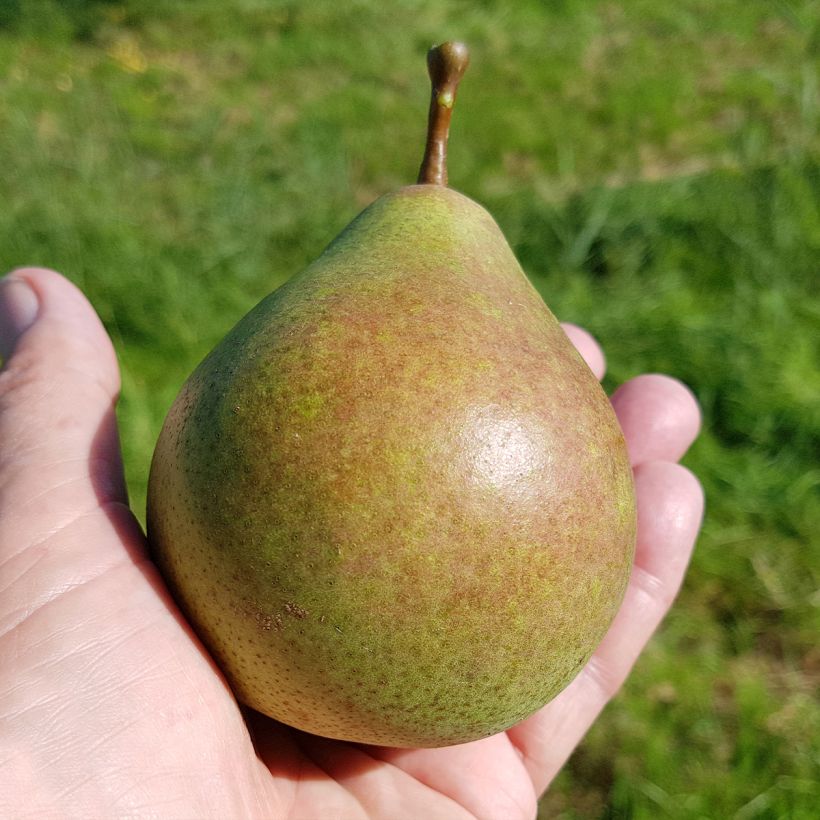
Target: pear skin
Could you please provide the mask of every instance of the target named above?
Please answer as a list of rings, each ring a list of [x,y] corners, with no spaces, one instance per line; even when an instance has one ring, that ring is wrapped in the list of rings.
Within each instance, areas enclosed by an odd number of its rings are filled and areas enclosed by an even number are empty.
[[[286,724],[327,737],[388,746],[429,747],[461,743],[497,733],[528,716],[558,694],[581,669],[608,628],[622,600],[633,559],[636,519],[632,476],[623,436],[605,393],[525,275],[492,217],[474,201],[440,184],[418,184],[384,195],[358,216],[312,265],[269,296],[236,325],[191,375],[169,412],[154,455],[149,484],[148,526],[151,551],[176,599],[242,702]]]

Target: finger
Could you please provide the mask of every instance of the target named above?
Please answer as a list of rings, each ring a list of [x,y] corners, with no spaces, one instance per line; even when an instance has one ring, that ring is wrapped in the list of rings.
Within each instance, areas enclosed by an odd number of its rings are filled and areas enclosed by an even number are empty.
[[[641,465],[635,469],[635,482],[638,501],[638,525],[635,562],[623,604],[611,628],[595,653],[589,674],[595,677],[607,696],[612,696],[620,687],[643,647],[676,597],[683,579],[701,522],[704,502],[702,488],[692,473],[682,466],[668,462],[656,461]]]
[[[701,422],[700,412],[697,402],[689,389],[679,381],[665,375],[645,374],[624,383],[612,396],[612,403],[624,433],[632,465],[654,460],[677,461],[682,457],[697,436]]]
[[[562,323],[562,327],[566,334],[597,378],[602,379],[606,371],[606,363],[603,351],[592,335],[579,326],[569,323]]]
[[[0,291],[0,321],[4,350],[8,355],[0,379],[0,480],[4,489],[2,503],[5,513],[11,508],[23,512],[29,496],[34,497],[51,485],[72,482],[72,499],[85,492],[89,499],[98,500],[96,489],[115,500],[124,500],[124,488],[119,462],[119,448],[115,429],[108,421],[119,390],[119,374],[113,347],[98,317],[80,291],[61,276],[49,270],[23,269],[6,278]],[[19,328],[20,303],[37,304],[36,313],[27,327]],[[110,468],[102,475],[95,473],[96,487],[92,487],[88,460],[109,462]],[[40,506],[40,515],[50,515],[56,524],[57,508]]]
[[[370,754],[409,774],[414,780],[451,799],[456,804],[468,810],[469,817],[506,818],[535,816],[537,797],[527,771],[523,768],[520,756],[503,732],[480,740],[447,747],[420,749],[397,749],[370,747]],[[445,816],[460,817],[454,813]]]
[[[635,565],[622,606],[607,634],[590,661],[570,686],[542,710],[509,731],[510,738],[520,751],[538,792],[543,791],[562,766],[604,706],[618,690],[650,637],[669,608],[681,584],[695,541],[703,512],[703,493],[697,480],[686,468],[667,462],[651,462],[636,468],[635,476],[638,505],[638,532]]]
[[[126,498],[114,410],[119,384],[119,376],[113,348],[96,314],[78,289],[53,271],[22,268],[0,283],[0,342],[6,360],[0,375],[0,589],[3,605],[0,617],[20,617],[44,595],[82,581],[85,573],[102,568],[112,558],[94,553],[99,523],[92,513],[111,503],[122,503]],[[50,549],[57,533],[63,533],[60,550]]]

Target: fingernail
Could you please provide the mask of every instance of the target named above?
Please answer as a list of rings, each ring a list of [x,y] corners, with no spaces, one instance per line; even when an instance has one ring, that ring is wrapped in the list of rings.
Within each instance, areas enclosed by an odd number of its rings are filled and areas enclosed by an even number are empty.
[[[34,321],[39,309],[39,302],[34,290],[23,280],[10,276],[0,281],[0,355],[4,362],[10,357],[19,338]]]

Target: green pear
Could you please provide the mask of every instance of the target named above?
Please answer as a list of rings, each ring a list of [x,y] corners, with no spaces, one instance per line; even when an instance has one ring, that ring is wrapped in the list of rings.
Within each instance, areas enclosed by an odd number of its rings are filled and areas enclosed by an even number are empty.
[[[177,601],[243,703],[293,727],[332,738],[389,746],[432,747],[469,741],[507,729],[552,699],[581,669],[606,631],[622,599],[633,559],[636,513],[631,471],[621,431],[604,391],[524,274],[495,222],[483,208],[445,185],[445,150],[450,112],[467,53],[459,44],[444,44],[430,53],[433,88],[428,145],[419,183],[381,197],[356,218],[308,268],[270,295],[236,325],[190,376],[168,414],[151,466],[147,524],[152,553]]]

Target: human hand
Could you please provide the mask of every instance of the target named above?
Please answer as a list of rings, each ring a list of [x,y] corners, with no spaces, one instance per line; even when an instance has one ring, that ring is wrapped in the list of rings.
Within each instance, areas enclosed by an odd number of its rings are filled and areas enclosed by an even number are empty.
[[[307,735],[238,706],[221,675],[180,614],[147,555],[144,536],[127,503],[114,410],[120,380],[113,348],[92,308],[77,289],[54,272],[24,268],[0,284],[0,350],[6,365],[0,373],[0,816],[290,818],[532,818],[537,799],[622,682],[679,589],[701,519],[703,500],[698,480],[676,463],[697,435],[700,414],[690,393],[675,380],[650,374],[629,381],[612,396],[635,470],[639,514],[636,562],[624,603],[607,636],[579,676],[552,703],[505,733],[456,747],[414,750],[367,747]],[[603,354],[588,333],[569,325],[564,328],[598,377],[604,374]]]

